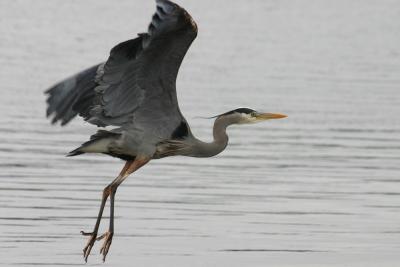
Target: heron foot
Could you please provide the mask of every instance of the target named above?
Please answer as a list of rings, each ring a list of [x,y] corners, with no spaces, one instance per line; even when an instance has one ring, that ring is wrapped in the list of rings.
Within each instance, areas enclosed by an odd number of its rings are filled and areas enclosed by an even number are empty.
[[[105,262],[105,260],[112,242],[113,234],[113,232],[112,231],[108,231],[96,239],[97,241],[103,239],[104,239],[103,245],[102,246],[100,250],[100,252],[103,256],[103,262]]]
[[[91,249],[92,249],[97,238],[97,232],[87,232],[81,231],[81,234],[84,236],[90,236],[86,245],[83,250],[83,256],[85,260],[86,263],[88,259],[89,254],[90,256]]]

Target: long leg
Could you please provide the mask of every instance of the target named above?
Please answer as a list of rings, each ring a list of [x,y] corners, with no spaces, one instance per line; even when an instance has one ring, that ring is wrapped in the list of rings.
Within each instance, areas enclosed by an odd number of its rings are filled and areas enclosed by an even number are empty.
[[[86,262],[93,246],[96,240],[97,235],[105,205],[111,191],[110,189],[113,184],[114,183],[121,177],[123,176],[128,168],[133,162],[134,161],[127,161],[125,165],[116,179],[107,186],[104,189],[102,195],[102,199],[99,212],[97,218],[96,223],[92,232],[87,232],[81,231],[81,234],[85,236],[90,236],[88,241],[87,244],[83,250],[83,255]]]
[[[98,240],[105,238],[103,245],[100,252],[103,254],[103,262],[104,262],[107,254],[111,245],[114,232],[114,205],[115,195],[118,187],[129,175],[137,170],[144,165],[149,162],[150,158],[144,157],[137,157],[137,159],[129,165],[124,174],[119,178],[115,180],[110,188],[111,189],[110,196],[110,216],[109,229],[107,232],[97,239]]]
[[[104,187],[102,201],[99,213],[94,229],[92,233],[86,233],[82,231],[82,235],[89,235],[90,237],[88,242],[83,251],[85,260],[86,262],[95,241],[105,238],[104,244],[101,249],[101,253],[103,254],[103,261],[104,261],[109,249],[110,248],[114,231],[114,203],[116,191],[119,185],[132,173],[147,163],[151,159],[146,157],[137,157],[137,159],[132,161],[127,161],[124,167],[117,178],[105,188]],[[110,219],[109,230],[101,236],[97,238],[97,234],[105,204],[110,195]]]
[[[88,258],[88,257],[94,244],[95,243],[98,231],[102,216],[103,212],[106,202],[108,195],[103,192],[101,204],[100,208],[94,229],[92,232],[87,232],[81,231],[81,234],[85,236],[90,236],[88,241],[84,249],[83,250],[83,256],[85,260],[86,263]]]
[[[108,231],[96,239],[99,240],[105,238],[104,242],[100,250],[100,253],[103,254],[103,261],[104,263],[107,254],[111,245],[114,231],[114,202],[115,198],[116,190],[110,193],[110,212],[109,229]]]

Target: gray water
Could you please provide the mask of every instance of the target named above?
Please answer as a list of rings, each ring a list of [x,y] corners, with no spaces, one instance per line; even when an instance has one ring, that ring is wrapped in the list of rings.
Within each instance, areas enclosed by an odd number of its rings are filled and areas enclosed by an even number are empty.
[[[130,177],[119,189],[116,202],[116,234],[105,266],[399,266],[400,232],[400,5],[398,1],[358,1],[254,0],[244,1],[180,0],[197,21],[200,31],[182,66],[178,82],[178,95],[181,108],[197,137],[210,141],[212,121],[195,117],[215,115],[241,106],[289,115],[288,119],[229,128],[230,144],[224,152],[212,159],[172,158],[154,161]],[[92,229],[100,202],[101,191],[120,171],[124,162],[104,156],[63,157],[66,153],[86,141],[96,128],[77,119],[67,127],[52,127],[46,119],[44,90],[54,83],[88,66],[104,60],[112,46],[145,30],[154,10],[154,1],[135,0],[113,1],[100,0],[72,1],[50,0],[0,0],[0,113],[0,266],[54,266],[83,264],[81,251],[86,241],[78,232]],[[98,245],[93,249],[88,265],[101,264]],[[105,219],[101,229],[108,227]]]

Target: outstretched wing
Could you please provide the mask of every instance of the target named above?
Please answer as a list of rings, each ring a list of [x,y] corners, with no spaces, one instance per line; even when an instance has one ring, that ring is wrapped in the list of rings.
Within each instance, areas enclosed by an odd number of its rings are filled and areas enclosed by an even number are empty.
[[[182,8],[167,0],[156,0],[157,8],[147,32],[134,39],[121,43],[112,49],[107,61],[82,72],[56,85],[47,91],[48,97],[48,116],[53,115],[53,123],[59,121],[63,124],[67,123],[77,114],[81,115],[86,121],[99,126],[115,125],[120,126],[131,124],[147,130],[156,127],[155,131],[172,132],[184,119],[180,112],[177,100],[175,83],[180,65],[189,47],[197,35],[197,26],[189,14]]]
[[[53,116],[52,123],[61,122],[61,125],[65,125],[77,115],[79,111],[75,106],[79,105],[82,114],[88,114],[92,103],[96,95],[94,89],[97,85],[95,79],[97,71],[100,65],[96,65],[64,80],[51,88],[45,92],[48,96],[47,101],[48,105],[47,110],[47,116]]]

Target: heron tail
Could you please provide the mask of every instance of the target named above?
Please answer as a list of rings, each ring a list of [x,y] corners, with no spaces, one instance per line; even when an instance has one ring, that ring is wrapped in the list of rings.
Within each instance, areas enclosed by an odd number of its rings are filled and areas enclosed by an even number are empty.
[[[74,150],[70,152],[66,155],[68,157],[80,155],[86,153],[107,153],[109,144],[117,138],[121,136],[121,134],[119,133],[111,132],[103,130],[99,130],[97,133],[91,136],[90,141],[85,142],[81,146]]]

